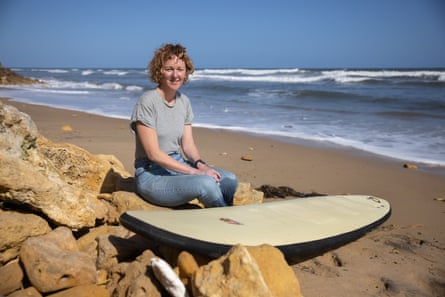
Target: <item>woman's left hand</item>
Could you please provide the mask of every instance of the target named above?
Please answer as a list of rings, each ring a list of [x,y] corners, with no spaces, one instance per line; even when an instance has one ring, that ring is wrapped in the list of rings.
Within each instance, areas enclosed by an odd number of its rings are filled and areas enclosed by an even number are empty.
[[[220,180],[221,176],[219,172],[210,167],[205,166],[205,167],[200,168],[199,171],[203,173],[205,175],[207,175],[211,177],[215,180],[218,185],[220,184]]]

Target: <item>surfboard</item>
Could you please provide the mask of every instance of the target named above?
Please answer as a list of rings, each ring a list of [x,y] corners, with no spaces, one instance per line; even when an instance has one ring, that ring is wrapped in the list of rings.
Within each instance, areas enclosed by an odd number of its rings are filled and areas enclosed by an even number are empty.
[[[240,244],[247,246],[255,246],[266,244],[278,247],[289,261],[303,260],[336,248],[359,238],[385,221],[391,214],[390,204],[385,200],[377,197],[364,195],[337,195],[302,198],[257,204],[216,208],[177,210],[160,210],[150,211],[138,210],[128,211],[119,217],[121,224],[128,229],[149,239],[156,243],[170,246],[180,249],[214,258],[218,257],[226,253],[233,245]]]

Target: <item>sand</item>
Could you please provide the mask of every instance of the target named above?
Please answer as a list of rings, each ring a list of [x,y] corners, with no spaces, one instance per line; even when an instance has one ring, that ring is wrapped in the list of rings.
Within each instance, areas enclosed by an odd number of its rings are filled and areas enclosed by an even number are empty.
[[[240,181],[250,182],[254,188],[266,184],[274,186],[289,186],[300,192],[316,192],[330,194],[365,194],[374,195],[388,200],[392,207],[392,217],[380,227],[355,242],[316,258],[300,263],[291,263],[301,283],[302,291],[305,296],[445,296],[445,203],[439,198],[445,198],[445,181],[444,168],[429,168],[421,165],[416,169],[404,169],[404,161],[382,157],[357,150],[316,145],[306,143],[296,144],[269,138],[217,130],[194,128],[195,139],[202,156],[209,164],[227,169],[237,174]],[[133,172],[134,137],[128,127],[128,120],[103,117],[80,112],[33,105],[2,99],[4,103],[12,105],[31,116],[43,136],[55,142],[68,142],[79,146],[95,154],[113,154],[121,161],[129,172]],[[253,161],[243,161],[242,156],[249,156]]]

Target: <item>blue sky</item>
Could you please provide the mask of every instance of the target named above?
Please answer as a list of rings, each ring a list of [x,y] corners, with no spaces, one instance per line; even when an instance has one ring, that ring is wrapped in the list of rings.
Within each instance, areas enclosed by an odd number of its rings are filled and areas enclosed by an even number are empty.
[[[239,67],[258,68],[346,68],[445,67],[445,0],[320,0],[300,1],[296,0],[252,1],[235,0],[205,1],[95,0],[0,0],[0,62],[8,67],[145,67],[157,47],[166,42],[179,42],[186,46],[197,68]]]

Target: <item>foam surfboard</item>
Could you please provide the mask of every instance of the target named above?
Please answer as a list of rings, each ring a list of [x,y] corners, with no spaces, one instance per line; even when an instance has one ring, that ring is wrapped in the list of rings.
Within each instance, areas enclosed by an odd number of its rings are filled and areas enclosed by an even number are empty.
[[[217,208],[149,211],[139,210],[127,211],[120,218],[122,225],[134,232],[150,239],[157,243],[166,245],[211,257],[218,257],[226,253],[233,245],[240,244],[247,246],[256,246],[264,244],[272,245],[280,249],[288,260],[302,260],[340,246],[357,239],[384,222],[390,215],[391,211],[390,204],[385,200],[374,196],[358,195],[338,195],[303,198],[258,204]]]

